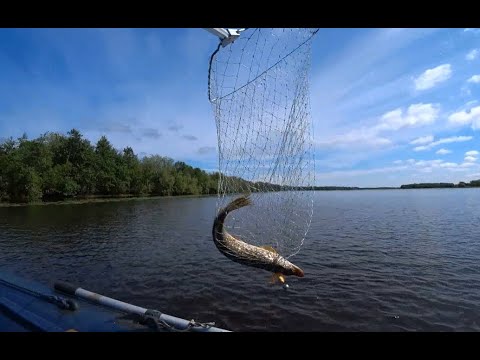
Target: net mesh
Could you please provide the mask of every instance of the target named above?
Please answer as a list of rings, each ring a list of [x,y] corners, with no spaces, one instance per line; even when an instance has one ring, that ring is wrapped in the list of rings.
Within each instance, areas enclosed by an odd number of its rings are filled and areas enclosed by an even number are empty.
[[[209,74],[209,98],[213,107],[216,122],[219,156],[219,177],[217,211],[239,194],[250,194],[252,205],[238,210],[230,214],[226,222],[227,231],[248,243],[273,246],[286,259],[296,254],[302,246],[311,222],[313,207],[314,165],[313,134],[309,98],[309,75],[311,55],[311,42],[318,29],[246,29],[235,42],[225,47],[219,47],[212,56]]]

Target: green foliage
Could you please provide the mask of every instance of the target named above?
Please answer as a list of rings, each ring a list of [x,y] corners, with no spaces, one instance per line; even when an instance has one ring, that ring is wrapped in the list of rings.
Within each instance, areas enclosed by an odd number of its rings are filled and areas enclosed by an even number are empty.
[[[431,188],[448,188],[463,187],[467,187],[465,183],[461,182],[457,185],[456,185],[452,183],[417,183],[411,184],[401,185],[400,189],[410,189]]]
[[[469,186],[472,187],[480,187],[480,179],[478,180],[476,180],[470,181]]]
[[[29,140],[26,134],[16,140],[9,138],[0,145],[0,201],[20,202],[45,201],[53,201],[86,196],[158,196],[216,194],[219,174],[209,174],[198,168],[194,168],[183,162],[176,162],[172,159],[156,155],[146,157],[140,160],[131,148],[127,147],[121,151],[116,150],[104,135],[94,146],[75,128],[65,135],[56,133],[46,133],[33,140]]]

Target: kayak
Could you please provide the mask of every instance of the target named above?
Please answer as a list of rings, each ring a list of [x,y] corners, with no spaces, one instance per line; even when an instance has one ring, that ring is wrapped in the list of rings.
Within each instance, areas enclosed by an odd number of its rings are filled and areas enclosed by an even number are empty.
[[[228,332],[228,330],[215,327],[213,323],[202,323],[165,314],[157,310],[144,308],[118,300],[63,282],[55,282],[51,288],[39,283],[27,280],[12,274],[1,273],[0,278],[0,332],[29,332],[33,331],[52,332],[195,332]]]

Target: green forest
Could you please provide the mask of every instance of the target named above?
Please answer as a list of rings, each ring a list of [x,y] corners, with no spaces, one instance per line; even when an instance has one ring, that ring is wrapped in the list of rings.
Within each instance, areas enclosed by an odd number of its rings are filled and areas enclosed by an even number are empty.
[[[209,174],[202,170],[170,158],[157,155],[139,158],[129,146],[120,151],[116,150],[104,135],[94,145],[74,128],[65,135],[57,133],[47,133],[30,141],[26,135],[16,140],[10,138],[0,144],[0,201],[18,203],[57,201],[72,198],[137,196],[162,196],[216,194],[219,174]]]
[[[417,189],[440,188],[463,188],[476,187],[480,187],[480,180],[473,180],[468,183],[464,182],[459,182],[458,184],[450,183],[418,183],[411,184],[401,185],[400,189]]]

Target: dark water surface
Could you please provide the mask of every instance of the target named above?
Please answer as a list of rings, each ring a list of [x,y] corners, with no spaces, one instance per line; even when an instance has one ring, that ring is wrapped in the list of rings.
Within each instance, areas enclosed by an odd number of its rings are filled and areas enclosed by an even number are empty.
[[[233,263],[218,252],[211,239],[211,230],[216,198],[171,198],[101,203],[0,208],[0,274],[3,269],[50,285],[55,280],[67,280],[86,289],[172,315],[200,321],[215,321],[217,326],[238,331],[480,331],[480,189],[424,189],[418,190],[351,191],[316,192],[312,225],[304,246],[291,260],[305,270],[305,278],[289,279],[290,288],[286,290],[269,283],[270,273]]]

